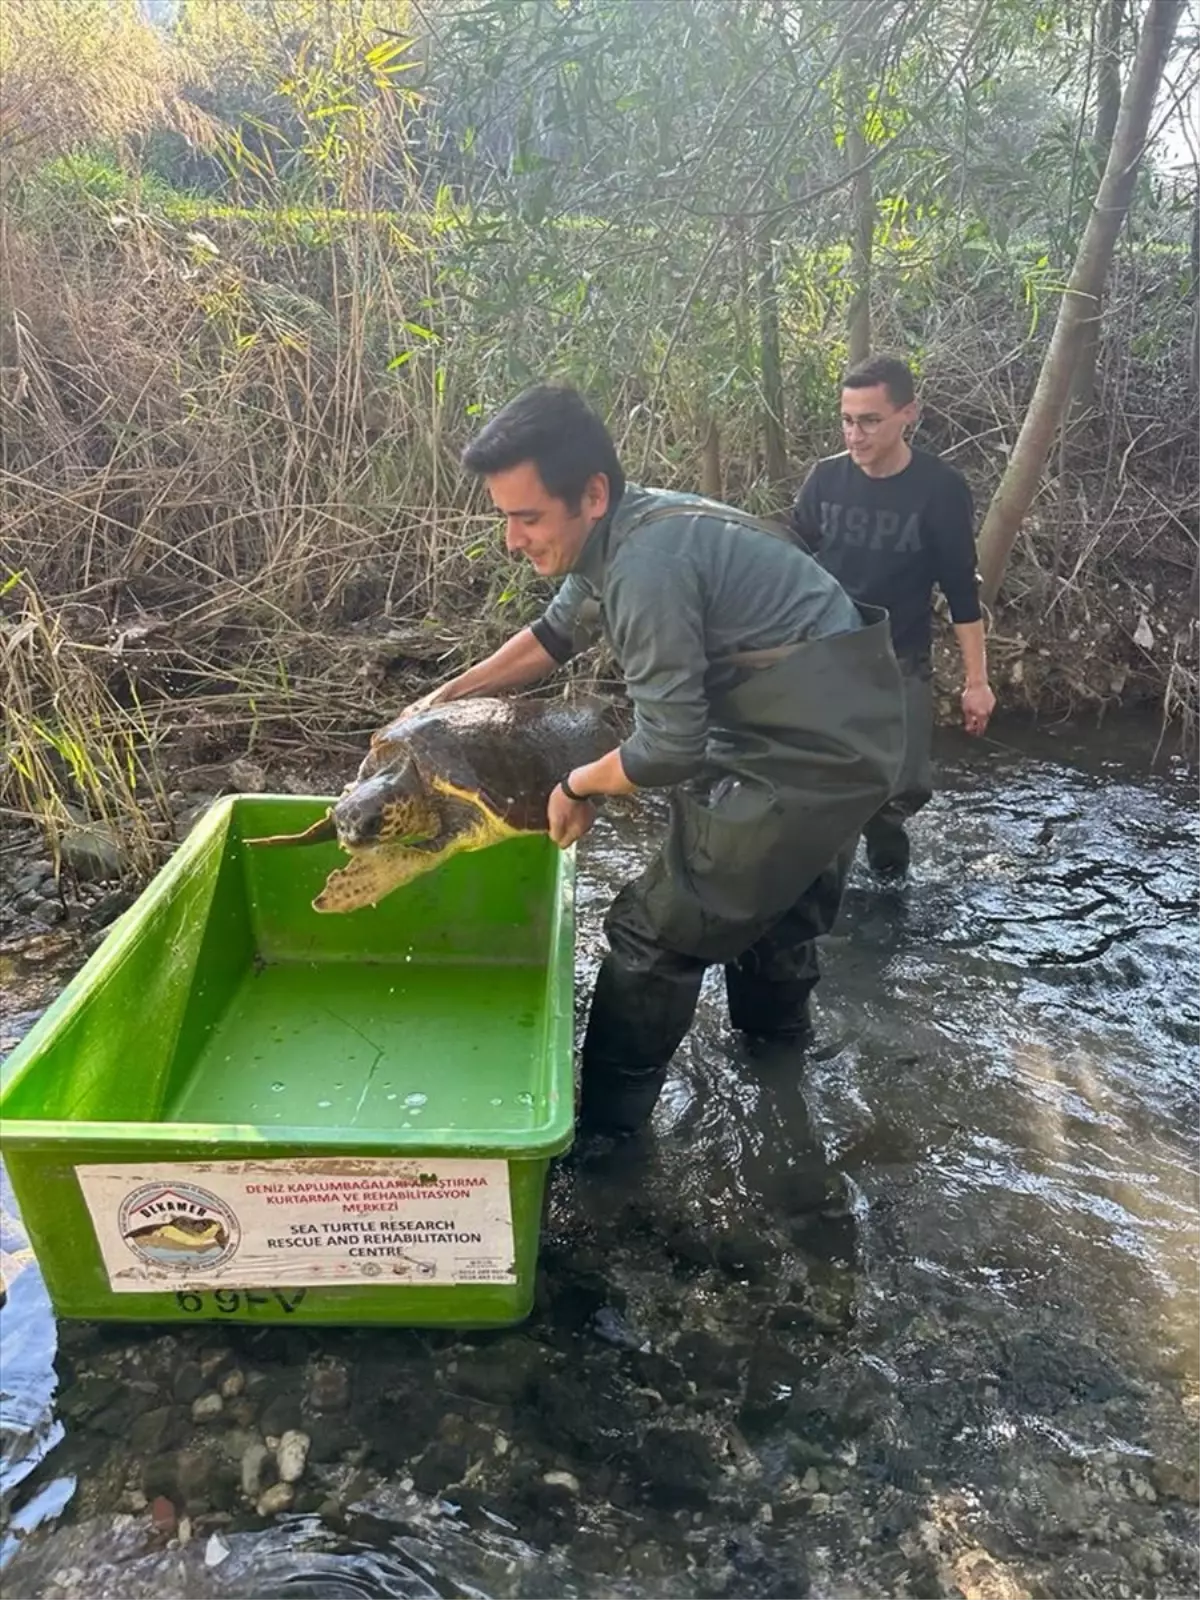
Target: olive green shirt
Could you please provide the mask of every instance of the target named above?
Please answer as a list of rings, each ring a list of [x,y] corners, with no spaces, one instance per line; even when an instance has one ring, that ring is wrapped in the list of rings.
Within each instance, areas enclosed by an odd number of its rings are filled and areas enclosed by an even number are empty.
[[[784,532],[778,535],[726,519],[719,504],[697,512],[696,498],[629,485],[614,509],[592,531],[575,564],[542,616],[531,626],[541,645],[562,664],[606,634],[634,708],[635,731],[620,747],[622,766],[637,787],[669,787],[696,775],[704,765],[712,697],[741,677],[743,669],[721,663],[726,657],[849,632],[864,626],[860,612],[836,580]],[[679,503],[680,513],[637,526],[646,513]]]

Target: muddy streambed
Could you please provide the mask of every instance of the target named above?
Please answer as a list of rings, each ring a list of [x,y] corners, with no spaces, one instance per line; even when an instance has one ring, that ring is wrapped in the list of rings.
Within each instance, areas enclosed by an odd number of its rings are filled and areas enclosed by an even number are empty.
[[[580,1152],[554,1170],[537,1313],[520,1330],[467,1336],[208,1325],[171,1330],[53,1323],[35,1266],[18,1272],[0,1317],[1,1583],[5,1597],[520,1596],[1163,1596],[1197,1590],[1196,829],[1192,785],[1130,732],[943,741],[939,795],[914,828],[914,877],[905,889],[879,889],[860,864],[826,957],[814,1049],[751,1059],[726,1027],[716,972],[648,1135],[618,1155]],[[599,824],[581,858],[580,1007],[602,947],[599,922],[610,892],[649,846],[647,823],[615,817]],[[9,1049],[79,956],[61,931],[8,951],[1,1049]],[[1,1247],[19,1260],[23,1242],[5,1190]]]

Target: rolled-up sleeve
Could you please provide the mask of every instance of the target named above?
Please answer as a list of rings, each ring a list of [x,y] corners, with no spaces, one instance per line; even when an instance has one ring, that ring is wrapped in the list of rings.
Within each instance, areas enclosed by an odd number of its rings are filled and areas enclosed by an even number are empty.
[[[956,474],[954,479],[938,497],[936,508],[930,518],[936,549],[936,580],[945,597],[953,622],[959,625],[981,620],[973,500],[967,481]]]
[[[625,547],[613,565],[605,591],[605,603],[614,647],[634,710],[634,733],[620,747],[620,758],[628,779],[640,788],[669,787],[695,775],[703,763],[709,726],[705,678],[707,663],[699,576],[693,561],[657,548],[654,538],[645,534]]]
[[[599,636],[601,625],[599,605],[587,583],[576,574],[569,574],[541,616],[530,625],[535,638],[560,666],[576,656],[591,647]]]

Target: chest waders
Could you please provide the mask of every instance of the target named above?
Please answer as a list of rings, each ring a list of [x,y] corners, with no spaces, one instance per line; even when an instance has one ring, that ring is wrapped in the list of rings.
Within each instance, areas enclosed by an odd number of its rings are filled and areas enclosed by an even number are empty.
[[[731,1025],[751,1035],[802,1036],[807,1030],[808,997],[819,978],[815,939],[833,926],[860,829],[885,801],[899,773],[904,746],[902,690],[885,611],[859,605],[865,626],[854,632],[726,657],[709,665],[730,671],[732,686],[712,693],[705,772],[697,783],[671,791],[667,837],[644,871],[617,893],[604,922],[609,948],[596,980],[582,1054],[581,1123],[615,1133],[638,1129],[653,1113],[671,1058],[691,1025],[704,972],[712,963],[723,965]],[[702,510],[783,537],[767,524],[702,503],[655,508],[628,530],[660,518]]]
[[[905,706],[905,749],[900,773],[887,803],[864,825],[863,838],[869,865],[882,876],[901,877],[907,872],[910,856],[910,846],[904,823],[931,800],[933,789],[932,764],[932,744],[934,717],[931,659],[927,656],[900,659]]]

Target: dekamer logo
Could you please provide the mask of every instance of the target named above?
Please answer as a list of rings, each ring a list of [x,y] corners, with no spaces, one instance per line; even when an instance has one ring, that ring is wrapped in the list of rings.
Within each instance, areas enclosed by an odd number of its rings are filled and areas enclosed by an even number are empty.
[[[120,1208],[119,1225],[121,1236],[133,1254],[146,1264],[190,1277],[199,1269],[210,1271],[224,1264],[235,1256],[240,1240],[240,1226],[232,1209],[219,1197],[193,1183],[165,1184],[160,1182],[141,1186],[127,1197]]]

